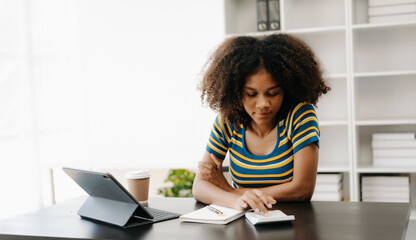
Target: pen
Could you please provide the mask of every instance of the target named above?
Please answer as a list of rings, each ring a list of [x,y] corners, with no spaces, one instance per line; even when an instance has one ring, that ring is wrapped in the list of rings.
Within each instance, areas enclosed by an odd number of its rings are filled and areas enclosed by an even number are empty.
[[[220,216],[223,216],[223,213],[219,210],[211,206],[206,207],[211,211],[215,213]]]

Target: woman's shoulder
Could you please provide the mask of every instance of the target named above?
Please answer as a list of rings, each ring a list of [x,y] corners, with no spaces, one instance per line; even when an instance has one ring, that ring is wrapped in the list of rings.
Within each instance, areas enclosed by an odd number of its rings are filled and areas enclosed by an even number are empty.
[[[298,104],[291,108],[287,115],[283,120],[285,127],[289,125],[294,125],[297,123],[302,119],[306,118],[311,117],[315,118],[317,122],[317,119],[316,112],[314,107],[311,103],[303,102]]]
[[[293,107],[289,112],[289,117],[296,117],[301,115],[305,113],[309,113],[317,115],[316,114],[315,109],[313,105],[311,103],[303,102],[302,102]]]
[[[224,127],[224,129],[229,130],[231,133],[234,132],[235,128],[226,118],[222,114],[218,113],[216,117],[215,122],[218,126]],[[242,125],[241,126],[242,128]]]

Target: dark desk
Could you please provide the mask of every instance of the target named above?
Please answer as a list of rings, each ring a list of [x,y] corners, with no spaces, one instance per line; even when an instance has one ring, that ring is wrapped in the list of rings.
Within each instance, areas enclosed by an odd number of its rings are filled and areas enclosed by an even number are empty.
[[[409,204],[395,203],[328,202],[294,203],[277,203],[274,209],[279,209],[286,213],[295,215],[296,221],[285,223],[276,223],[254,227],[244,217],[226,225],[220,225],[189,223],[182,223],[177,219],[130,229],[124,229],[104,224],[81,219],[76,213],[82,203],[83,199],[77,199],[39,210],[33,213],[13,218],[0,222],[0,239],[36,239],[61,238],[106,239],[153,239],[157,240],[168,239],[173,240],[236,239],[240,240],[249,239],[306,239],[310,240],[317,239],[325,239],[332,240],[337,239],[366,240],[375,239],[380,240],[385,239],[389,240],[404,239],[410,210]],[[183,213],[189,212],[204,206],[190,198],[153,198],[148,201],[150,207]]]

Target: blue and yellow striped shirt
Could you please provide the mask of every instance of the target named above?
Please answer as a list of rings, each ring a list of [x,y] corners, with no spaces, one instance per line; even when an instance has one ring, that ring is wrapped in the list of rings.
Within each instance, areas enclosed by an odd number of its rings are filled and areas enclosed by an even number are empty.
[[[210,153],[214,153],[219,159],[224,159],[228,150],[230,157],[230,171],[234,187],[248,187],[250,188],[270,186],[291,181],[293,177],[293,166],[294,154],[306,146],[312,143],[316,143],[319,148],[319,138],[320,132],[318,120],[313,105],[306,103],[301,103],[291,110],[285,119],[279,121],[277,131],[277,142],[275,148],[270,154],[259,156],[249,153],[245,145],[245,128],[241,125],[240,130],[236,130],[229,122],[223,122],[220,115],[216,116],[206,149]]]

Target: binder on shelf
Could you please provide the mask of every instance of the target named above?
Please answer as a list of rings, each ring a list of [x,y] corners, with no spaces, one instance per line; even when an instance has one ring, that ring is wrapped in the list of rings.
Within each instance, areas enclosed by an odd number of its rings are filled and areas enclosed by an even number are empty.
[[[268,29],[271,30],[280,30],[280,13],[279,0],[268,0]]]
[[[268,1],[266,0],[257,0],[257,30],[260,31],[267,31],[268,27]]]

